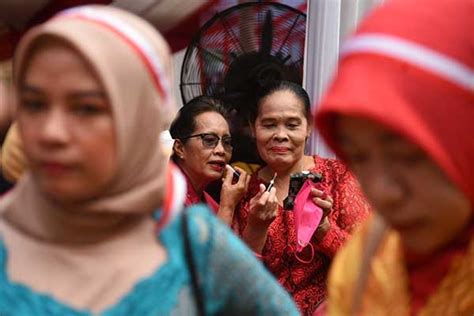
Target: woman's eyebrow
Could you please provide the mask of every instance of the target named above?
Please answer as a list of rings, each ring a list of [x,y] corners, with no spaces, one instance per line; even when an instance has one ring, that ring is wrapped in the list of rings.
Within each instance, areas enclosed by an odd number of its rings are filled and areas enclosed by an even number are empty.
[[[383,143],[387,145],[402,145],[406,144],[405,140],[400,136],[396,134],[392,133],[384,133],[380,136],[379,140]]]
[[[25,93],[29,93],[40,94],[42,93],[42,91],[41,89],[31,85],[27,84],[23,84],[20,86],[20,90]]]
[[[106,96],[104,92],[99,90],[86,90],[84,91],[75,91],[71,93],[69,93],[69,97],[74,98],[84,98],[91,97],[102,98],[106,98]],[[22,84],[20,90],[25,93],[43,94],[44,92],[39,88],[29,84]]]
[[[92,97],[95,98],[106,98],[106,97],[105,93],[99,90],[92,90],[86,91],[88,90],[84,91],[77,91],[70,93],[69,92],[69,97],[74,98],[88,98]]]
[[[273,121],[277,120],[273,117],[262,117],[260,120],[262,122]]]
[[[302,121],[302,118],[298,116],[290,116],[292,117],[288,117],[287,120],[292,121]]]

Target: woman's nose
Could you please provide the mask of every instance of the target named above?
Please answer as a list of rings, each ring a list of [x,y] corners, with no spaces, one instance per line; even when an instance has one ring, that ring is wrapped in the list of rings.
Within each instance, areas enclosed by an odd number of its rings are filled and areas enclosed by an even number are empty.
[[[288,135],[284,127],[278,127],[273,136],[274,138],[275,139],[280,141],[289,139],[288,138]]]
[[[219,155],[223,155],[225,154],[225,150],[222,142],[222,139],[220,139],[217,143],[214,149],[213,150],[214,153]]]
[[[46,113],[41,128],[40,126],[41,137],[43,141],[50,142],[63,142],[67,141],[69,131],[68,130],[69,128],[66,117],[66,114],[59,110],[55,109],[52,109]]]
[[[404,192],[403,185],[399,179],[388,170],[385,168],[381,167],[379,168],[372,168],[366,171],[361,180],[361,183],[367,196],[379,212],[388,212],[399,206],[403,200]]]

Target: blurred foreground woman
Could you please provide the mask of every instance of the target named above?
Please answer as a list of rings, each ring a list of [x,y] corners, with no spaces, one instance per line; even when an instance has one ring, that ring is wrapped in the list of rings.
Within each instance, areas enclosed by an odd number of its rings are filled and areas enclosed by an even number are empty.
[[[70,10],[33,29],[22,39],[15,57],[15,80],[19,102],[17,118],[29,168],[12,192],[1,201],[0,234],[0,315],[78,315],[101,314],[110,315],[277,314],[296,314],[296,309],[290,299],[239,240],[204,207],[195,207],[192,212],[183,210],[185,180],[175,167],[170,167],[160,145],[159,135],[173,105],[170,87],[171,67],[169,50],[160,35],[149,25],[139,18],[117,9],[98,6],[87,6]]]
[[[362,24],[358,32],[343,46],[344,53],[335,82],[329,92],[316,119],[319,128],[332,148],[345,160],[359,180],[367,197],[377,213],[337,256],[330,275],[329,292],[329,313],[333,315],[474,315],[474,222],[473,213],[474,191],[474,68],[472,14],[474,10],[474,2],[467,0],[410,1],[394,0],[377,11]]]

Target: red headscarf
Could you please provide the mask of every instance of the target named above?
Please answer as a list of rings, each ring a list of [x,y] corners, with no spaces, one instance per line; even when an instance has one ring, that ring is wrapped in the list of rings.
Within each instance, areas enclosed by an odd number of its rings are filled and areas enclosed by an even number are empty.
[[[336,153],[340,154],[335,134],[334,118],[339,115],[350,115],[368,118],[396,132],[421,147],[440,167],[445,173],[466,195],[474,206],[474,27],[472,21],[474,14],[474,0],[392,0],[377,10],[363,22],[357,31],[344,45],[338,73],[316,116],[316,123],[321,133],[329,145]],[[442,252],[425,259],[429,264],[418,264],[408,257],[408,271],[412,294],[412,313],[416,313],[425,304],[429,294],[437,287],[449,268],[453,257],[466,251],[467,242],[474,231],[474,220],[466,232]]]
[[[474,0],[392,0],[377,10],[363,22],[357,31],[343,46],[338,74],[328,92],[316,117],[316,123],[322,135],[335,152],[339,153],[334,131],[334,116],[339,115],[356,115],[371,119],[400,134],[419,146],[438,164],[447,175],[469,198],[474,206],[474,26],[472,20],[474,13]]]

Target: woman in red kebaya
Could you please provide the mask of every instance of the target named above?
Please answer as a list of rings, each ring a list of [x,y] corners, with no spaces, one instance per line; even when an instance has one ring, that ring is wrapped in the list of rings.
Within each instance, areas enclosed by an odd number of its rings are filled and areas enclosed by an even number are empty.
[[[250,177],[242,169],[237,168],[240,174],[239,180],[233,180],[233,170],[228,164],[231,158],[233,147],[226,111],[218,101],[209,97],[199,97],[192,100],[181,108],[178,115],[172,124],[170,130],[171,135],[174,140],[172,159],[180,168],[187,178],[187,196],[185,202],[187,206],[203,202],[208,204],[223,221],[230,225],[235,207],[242,196],[246,191]],[[219,204],[204,190],[211,183],[223,179]]]
[[[264,263],[293,297],[303,315],[310,315],[326,297],[326,279],[329,266],[335,253],[350,235],[357,224],[367,216],[369,209],[359,190],[358,184],[346,167],[338,161],[304,154],[305,143],[312,129],[309,97],[301,86],[288,82],[278,82],[267,89],[259,99],[252,126],[259,154],[266,165],[253,175],[250,181],[249,189],[233,221],[233,227]],[[325,212],[323,217],[308,245],[301,250],[298,244],[296,230],[302,223],[296,222],[293,212],[283,210],[283,201],[288,195],[290,174],[305,170],[321,174],[323,179],[310,193],[310,199]],[[269,190],[265,188],[274,177],[273,188]]]

